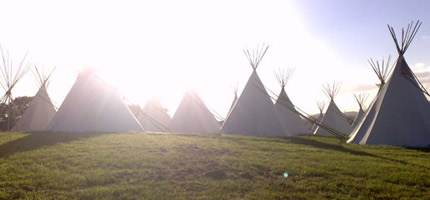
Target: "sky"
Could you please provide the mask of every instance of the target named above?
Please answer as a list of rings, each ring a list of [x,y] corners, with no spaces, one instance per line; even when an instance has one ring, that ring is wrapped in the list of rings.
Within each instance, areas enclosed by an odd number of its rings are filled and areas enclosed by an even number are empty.
[[[377,78],[367,62],[369,58],[380,59],[391,55],[394,60],[397,56],[394,44],[387,28],[388,23],[398,31],[413,20],[420,20],[424,23],[405,56],[409,64],[424,84],[430,84],[430,13],[425,9],[430,7],[430,2],[415,0],[405,1],[371,0],[277,0],[261,1],[257,0],[215,1],[198,0],[122,1],[52,1],[48,0],[34,1],[0,1],[0,42],[17,64],[28,51],[28,59],[34,66],[43,67],[47,70],[55,68],[48,91],[56,105],[60,106],[80,71],[87,66],[93,68],[110,84],[117,88],[130,104],[143,105],[150,97],[157,97],[169,111],[173,115],[185,91],[192,89],[197,92],[210,109],[225,117],[233,98],[233,88],[238,85],[239,95],[253,71],[242,50],[246,48],[251,50],[264,43],[270,46],[257,71],[265,86],[271,91],[278,93],[280,89],[273,72],[278,69],[296,68],[294,74],[286,86],[286,91],[295,105],[309,113],[318,113],[317,100],[329,101],[322,91],[322,84],[337,82],[342,83],[342,88],[335,100],[342,111],[359,110],[352,93],[368,92],[371,100],[376,91]],[[29,72],[13,91],[14,96],[32,96],[39,90],[34,77]]]

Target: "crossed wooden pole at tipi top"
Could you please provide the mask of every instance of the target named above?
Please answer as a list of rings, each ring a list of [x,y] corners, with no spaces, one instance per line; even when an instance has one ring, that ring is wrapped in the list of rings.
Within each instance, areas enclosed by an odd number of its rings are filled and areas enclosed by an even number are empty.
[[[16,107],[13,102],[14,98],[12,92],[13,89],[16,85],[24,76],[30,69],[31,63],[27,61],[27,57],[28,53],[25,54],[22,60],[16,68],[16,70],[14,73],[14,65],[10,57],[8,52],[4,52],[2,47],[0,44],[0,51],[2,58],[0,65],[0,85],[5,91],[3,95],[0,99],[0,103],[7,105],[7,106],[1,108],[7,109],[5,116],[0,116],[7,118],[7,130],[9,130],[11,123],[14,123],[17,113]]]

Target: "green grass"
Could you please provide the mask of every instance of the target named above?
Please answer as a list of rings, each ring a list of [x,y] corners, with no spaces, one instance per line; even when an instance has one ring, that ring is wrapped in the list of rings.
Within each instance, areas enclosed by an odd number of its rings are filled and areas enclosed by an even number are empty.
[[[0,199],[234,199],[430,199],[430,152],[397,147],[348,145],[332,137],[317,137],[269,138],[223,135],[159,135],[132,133],[110,134],[11,133],[0,133]],[[285,171],[290,175],[286,178],[282,176]]]

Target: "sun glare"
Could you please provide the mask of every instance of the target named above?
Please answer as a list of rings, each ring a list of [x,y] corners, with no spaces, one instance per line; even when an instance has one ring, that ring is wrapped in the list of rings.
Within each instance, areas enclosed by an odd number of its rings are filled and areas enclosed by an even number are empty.
[[[59,10],[42,12],[44,15],[36,15],[31,21],[38,24],[47,34],[35,33],[19,39],[14,35],[0,34],[8,43],[12,51],[28,50],[31,61],[37,66],[56,67],[49,90],[54,102],[60,105],[75,80],[80,69],[87,67],[95,68],[102,78],[115,87],[133,104],[143,105],[150,97],[157,97],[172,116],[184,93],[189,90],[195,90],[212,110],[225,117],[233,97],[233,89],[237,83],[239,95],[252,71],[242,51],[245,47],[252,49],[263,43],[271,45],[257,70],[265,86],[271,91],[278,93],[280,89],[273,72],[279,68],[297,68],[286,88],[293,102],[299,107],[311,113],[317,113],[316,100],[326,99],[321,91],[322,84],[334,80],[341,82],[348,88],[354,79],[350,74],[347,64],[330,45],[311,30],[295,4],[290,1],[275,1],[271,2],[245,1],[226,2],[209,2],[189,1],[200,9],[190,9],[186,12],[181,11],[187,3],[173,3],[172,7],[165,7],[162,2],[154,2],[150,5],[143,6],[145,10],[137,10],[138,3],[117,5],[109,3],[94,16],[90,10],[99,6],[91,2],[86,8],[80,8],[75,5],[58,5]],[[18,85],[15,91],[17,95],[32,95],[37,89],[27,87],[32,80],[31,75],[27,75],[24,81]],[[351,92],[346,89],[345,95],[351,96],[344,99],[341,91],[338,104],[348,110],[357,109],[356,105],[345,103],[353,98]],[[80,10],[79,15],[72,19],[75,14],[74,10]],[[58,28],[52,30],[51,24],[57,24]],[[29,24],[24,19],[18,18],[24,24]],[[112,10],[119,14],[113,17]],[[247,4],[247,9],[243,9],[243,4]],[[34,10],[28,10],[30,16]],[[154,12],[160,9],[164,12]],[[56,14],[55,18],[48,17]],[[37,26],[31,23],[30,27]]]

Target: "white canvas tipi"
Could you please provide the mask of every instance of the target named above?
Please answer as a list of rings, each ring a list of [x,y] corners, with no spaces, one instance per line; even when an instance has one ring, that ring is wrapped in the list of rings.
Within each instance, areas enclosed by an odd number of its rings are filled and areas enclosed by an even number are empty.
[[[290,136],[291,134],[280,123],[275,107],[262,82],[257,74],[256,70],[268,47],[263,47],[252,54],[248,51],[244,51],[253,69],[253,71],[243,91],[232,110],[227,117],[222,128],[222,132],[226,133],[259,136]]]
[[[311,134],[311,131],[307,127],[305,121],[299,116],[298,112],[285,91],[285,87],[293,72],[293,69],[289,69],[285,72],[280,70],[277,74],[276,72],[276,77],[281,87],[281,90],[276,102],[275,105],[276,110],[279,115],[280,122],[283,127],[290,132],[291,136],[295,135],[304,134]]]
[[[399,55],[397,62],[385,84],[381,88],[377,96],[359,127],[355,129],[347,143],[382,145],[394,145],[399,146],[422,147],[430,145],[430,114],[428,111],[428,102],[424,94],[428,94],[405,61],[404,54],[412,41],[422,23],[418,21],[416,24],[409,24],[406,30],[402,30],[402,41],[399,43],[393,28],[388,26],[396,46]]]
[[[36,68],[36,75],[40,87],[38,91],[31,101],[26,109],[23,114],[10,131],[44,131],[53,117],[55,115],[56,111],[47,92],[47,88],[49,84],[49,80],[51,76],[52,72],[49,74],[45,74],[41,72]]]
[[[174,115],[170,121],[168,128],[173,132],[186,133],[219,133],[220,128],[219,124],[213,115],[195,91],[187,91],[183,97]]]
[[[352,124],[352,128],[353,128],[359,124],[362,120],[364,117],[365,113],[363,109],[364,104],[367,99],[367,94],[361,93],[359,94],[354,94],[355,100],[356,98],[357,103],[359,106],[359,110],[356,115]]]
[[[313,124],[312,131],[315,132],[315,131],[318,126],[318,124],[320,124],[322,120],[324,115],[323,111],[325,106],[325,103],[322,101],[317,101],[317,105],[320,112],[318,116],[319,117],[315,119],[315,122],[317,122]]]
[[[234,89],[234,97],[228,113],[229,114],[232,110],[238,99],[238,95],[237,94],[238,90],[237,85]]]
[[[168,130],[168,126],[171,119],[166,110],[161,104],[159,100],[155,98],[151,98],[153,99],[148,100],[145,105],[140,111],[137,116],[138,121],[139,121],[142,126],[146,131],[161,132],[167,132]]]
[[[339,90],[339,85],[335,83],[332,86],[326,85],[324,89],[325,94],[329,97],[330,101],[329,105],[326,110],[323,118],[320,124],[323,125],[317,127],[314,134],[318,135],[337,134],[349,135],[351,132],[351,126],[346,116],[340,110],[337,106],[334,101],[334,97],[335,97]]]
[[[48,131],[59,132],[113,132],[136,131],[143,131],[143,129],[132,113],[128,106],[124,103],[123,99],[119,94],[116,89],[110,86],[99,77],[91,69],[87,69],[80,73],[76,81],[57,112],[51,121],[48,127]]]
[[[363,118],[354,128],[350,135],[351,139],[354,134],[358,133],[358,129],[363,129],[364,131],[365,127],[371,126],[370,125],[369,121],[365,121],[366,116],[371,116],[375,114],[375,110],[369,108],[372,108],[381,90],[385,84],[389,74],[390,70],[390,56],[388,56],[388,60],[386,61],[385,62],[384,57],[381,62],[370,59],[368,61],[379,80],[380,82],[379,84],[375,84],[378,86],[378,92],[376,96],[372,101],[370,105],[363,116]],[[357,139],[363,137],[364,132],[360,132],[359,134],[354,136]]]

